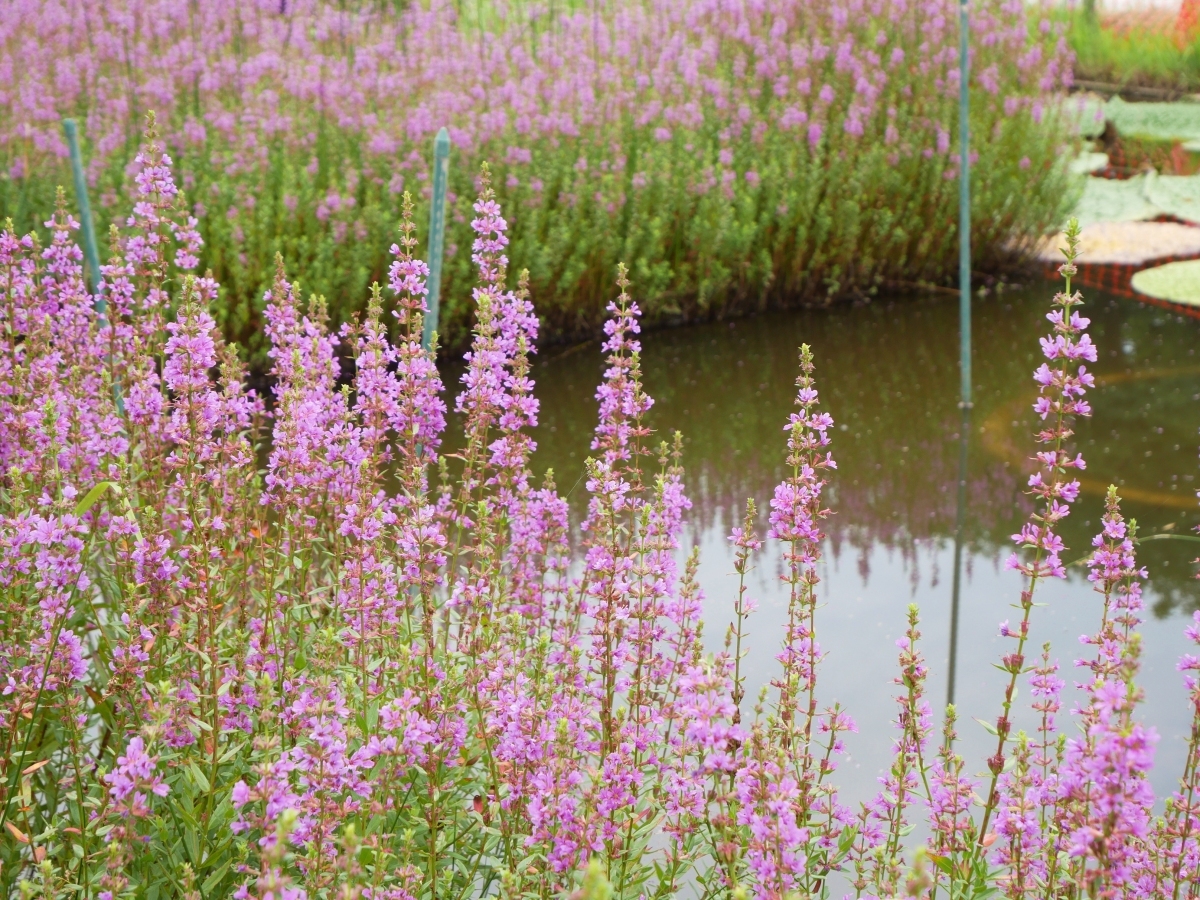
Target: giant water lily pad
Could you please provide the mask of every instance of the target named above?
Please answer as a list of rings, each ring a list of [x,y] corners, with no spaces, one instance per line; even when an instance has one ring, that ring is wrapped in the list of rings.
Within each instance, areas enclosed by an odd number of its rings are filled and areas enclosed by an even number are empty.
[[[1169,263],[1158,267],[1139,271],[1133,275],[1131,284],[1135,291],[1149,297],[1190,306],[1200,306],[1200,259]]]
[[[1122,136],[1165,141],[1181,141],[1200,140],[1200,103],[1184,101],[1176,102],[1145,102],[1129,103],[1116,96],[1107,102],[1104,114]]]
[[[1092,264],[1141,265],[1157,260],[1193,255],[1200,256],[1200,228],[1178,223],[1162,222],[1108,222],[1091,224],[1081,230],[1079,263]],[[1065,234],[1060,233],[1043,240],[1037,250],[1037,257],[1045,262],[1056,264],[1063,262],[1062,248],[1066,246]]]
[[[1104,222],[1119,222],[1149,220],[1162,215],[1162,210],[1147,198],[1145,190],[1146,176],[1140,175],[1127,180],[1115,180],[1089,177],[1085,181],[1084,190],[1073,214],[1083,226]]]
[[[1144,183],[1144,195],[1149,202],[1160,209],[1165,213],[1188,222],[1200,222],[1200,176],[1179,176],[1148,173]]]
[[[1096,94],[1084,93],[1067,97],[1063,100],[1061,108],[1063,116],[1071,127],[1082,137],[1088,139],[1097,138],[1103,133],[1106,123],[1106,102]]]
[[[1104,170],[1109,165],[1109,158],[1106,153],[1100,152],[1084,151],[1069,164],[1069,172],[1078,175],[1086,175]]]

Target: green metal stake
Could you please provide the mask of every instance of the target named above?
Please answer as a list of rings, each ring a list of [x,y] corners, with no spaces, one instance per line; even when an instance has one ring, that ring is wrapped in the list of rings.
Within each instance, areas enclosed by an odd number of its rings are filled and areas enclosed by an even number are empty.
[[[445,215],[450,139],[447,129],[443,126],[437,133],[434,143],[434,157],[432,197],[428,243],[428,259],[429,273],[427,281],[427,301],[428,311],[424,321],[422,340],[423,347],[427,349],[431,346],[433,334],[438,329],[440,289],[444,250]]]
[[[971,252],[970,239],[971,221],[970,198],[969,55],[968,0],[960,0],[960,51],[959,55],[960,91],[959,105],[960,157],[960,205],[959,214],[960,254],[960,317],[961,403],[966,409],[972,406],[971,349]]]
[[[74,184],[79,208],[80,229],[83,241],[83,248],[88,271],[89,288],[95,299],[95,309],[103,317],[106,310],[106,302],[100,291],[101,273],[93,221],[91,212],[78,137],[77,122],[71,118],[65,118],[62,123],[69,150]]]
[[[961,575],[966,509],[966,488],[968,465],[968,441],[972,403],[971,348],[971,325],[970,172],[969,87],[969,31],[968,0],[960,0],[960,35],[959,58],[960,89],[959,106],[960,156],[960,207],[959,214],[960,258],[960,406],[961,411],[959,467],[957,488],[956,527],[950,632],[947,703],[954,704],[957,661],[957,643],[961,586]]]
[[[79,216],[89,287],[94,298],[94,307],[98,315],[101,328],[106,325],[106,302],[101,290],[101,275],[98,251],[79,142],[77,124],[73,118],[65,118],[62,124],[70,155],[73,178],[79,210]],[[118,411],[123,415],[125,410],[120,384],[114,382],[113,395]]]

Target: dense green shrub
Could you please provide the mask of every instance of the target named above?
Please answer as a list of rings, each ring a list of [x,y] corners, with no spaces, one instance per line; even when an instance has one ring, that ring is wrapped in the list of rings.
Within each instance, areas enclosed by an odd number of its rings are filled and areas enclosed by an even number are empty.
[[[0,212],[22,229],[39,225],[57,184],[69,183],[58,119],[71,114],[83,121],[89,177],[103,228],[127,207],[130,164],[146,111],[154,109],[205,239],[202,262],[224,287],[217,316],[226,336],[261,351],[262,301],[277,251],[306,274],[304,289],[326,295],[336,321],[347,317],[386,267],[404,188],[416,195],[418,223],[425,222],[432,135],[446,123],[454,140],[442,344],[458,344],[467,338],[471,199],[481,159],[494,165],[497,195],[510,215],[512,265],[529,269],[546,337],[591,331],[603,317],[610,273],[618,259],[628,261],[652,322],[872,291],[887,280],[945,280],[953,276],[957,247],[957,3],[951,2],[765,0],[754,4],[637,0],[588,7],[485,3],[463,13],[440,1],[355,8],[322,0],[188,3],[183,0],[23,0],[0,8],[0,169]],[[973,6],[973,128],[978,155],[973,180],[977,265],[988,268],[1062,218],[1064,191],[1052,97],[1069,71],[1068,53],[1049,28],[1030,27],[1023,4],[985,0]]]
[[[820,677],[827,604],[844,600],[822,583],[834,482],[853,477],[818,392],[813,351],[801,344],[794,407],[783,423],[784,471],[760,519],[753,500],[729,535],[735,563],[715,625],[728,627],[723,651],[705,651],[698,546],[687,552],[682,436],[654,445],[641,361],[639,310],[623,267],[605,328],[605,369],[583,486],[587,518],[573,535],[566,496],[530,470],[538,412],[531,356],[538,326],[523,273],[512,290],[506,276],[506,224],[487,182],[474,208],[475,326],[455,406],[462,426],[459,452],[447,452],[445,384],[422,337],[427,274],[406,218],[387,281],[401,336],[387,339],[380,287],[373,287],[363,322],[331,332],[324,303],[303,303],[280,265],[265,309],[276,400],[269,419],[209,313],[218,285],[192,273],[198,241],[158,146],[138,156],[138,200],[105,277],[105,315],[87,287],[64,201],[55,212],[50,245],[0,229],[0,692],[0,896],[28,899],[345,900],[763,900],[861,898],[1196,900],[1200,859],[1200,658],[1180,656],[1190,718],[1182,777],[1160,806],[1150,781],[1157,735],[1140,714],[1142,582],[1138,532],[1112,486],[1086,564],[1099,630],[1082,636],[1070,692],[1048,644],[1037,654],[1031,625],[1071,557],[1062,526],[1082,490],[1076,423],[1089,418],[1099,352],[1072,287],[1079,230],[1074,221],[1032,391],[1037,471],[1027,481],[1030,510],[1008,563],[1021,588],[1000,630],[1003,691],[985,760],[964,758],[955,705],[934,711],[916,606],[910,606],[898,651],[891,760],[872,799],[850,807],[838,781],[856,776],[842,739],[857,726]],[[771,684],[747,697],[757,576],[766,549],[787,602]],[[339,348],[356,361],[352,384],[339,386]],[[1200,611],[1183,633],[1200,647]]]

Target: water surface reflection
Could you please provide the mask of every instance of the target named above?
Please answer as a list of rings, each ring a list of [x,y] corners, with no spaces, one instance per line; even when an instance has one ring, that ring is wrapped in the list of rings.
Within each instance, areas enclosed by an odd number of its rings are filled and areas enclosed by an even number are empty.
[[[798,344],[813,345],[823,405],[837,421],[832,448],[839,465],[829,495],[833,510],[822,573],[819,637],[828,654],[819,689],[825,703],[836,699],[853,711],[861,731],[848,742],[853,758],[842,782],[852,798],[874,792],[874,774],[888,762],[896,647],[908,602],[920,604],[935,706],[945,695],[959,430],[956,301],[951,298],[909,298],[864,306],[786,313],[644,335],[643,364],[647,391],[657,400],[649,421],[662,434],[683,430],[692,511],[686,540],[701,547],[708,643],[716,650],[733,611],[732,556],[725,538],[751,496],[763,511],[783,471],[784,424],[791,409]],[[1186,532],[1196,523],[1196,435],[1200,420],[1200,323],[1093,290],[1084,309],[1100,352],[1094,419],[1081,423],[1076,440],[1089,462],[1084,495],[1063,527],[1068,561],[1084,555],[1099,524],[1104,486],[1114,480],[1128,495],[1124,513],[1137,519],[1141,533]],[[965,748],[982,772],[989,737],[971,717],[994,718],[1000,697],[998,621],[1012,617],[1018,577],[1002,568],[1013,534],[1030,508],[1023,490],[1032,443],[1031,379],[1053,284],[981,299],[975,309],[975,410],[972,418],[957,693]],[[1194,544],[1163,540],[1144,547],[1153,615],[1144,630],[1146,717],[1161,732],[1155,789],[1168,791],[1183,763],[1183,734],[1190,720],[1175,662],[1184,648],[1184,619],[1200,602],[1193,575]],[[578,515],[587,503],[581,479],[596,408],[591,396],[604,368],[597,343],[563,350],[548,347],[535,367],[542,407],[534,469],[552,468]],[[1033,617],[1034,646],[1050,640],[1069,677],[1078,635],[1097,626],[1097,598],[1077,567],[1066,581],[1048,586]],[[772,677],[787,607],[778,552],[760,556],[752,587],[761,605],[750,624],[750,697]]]

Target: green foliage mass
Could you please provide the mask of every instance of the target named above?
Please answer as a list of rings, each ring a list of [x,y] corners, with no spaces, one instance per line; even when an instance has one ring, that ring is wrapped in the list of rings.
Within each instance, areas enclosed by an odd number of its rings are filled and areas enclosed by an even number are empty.
[[[545,185],[537,192],[527,183],[507,185],[507,165],[494,162],[498,196],[512,224],[511,267],[527,269],[546,337],[568,337],[593,331],[602,317],[617,261],[627,261],[650,323],[706,317],[798,301],[821,302],[845,294],[870,293],[889,280],[945,281],[954,270],[957,251],[957,184],[945,159],[910,158],[893,165],[882,143],[835,136],[814,152],[789,133],[770,135],[761,148],[744,148],[744,164],[762,177],[756,187],[739,178],[730,200],[717,190],[701,195],[691,189],[719,151],[716,131],[678,136],[663,145],[632,132],[625,147],[637,163],[621,174],[579,169],[577,161],[591,157],[597,170],[606,151],[585,138],[572,146],[534,145],[532,166]],[[305,273],[303,288],[327,297],[336,320],[344,320],[364,304],[372,281],[385,279],[401,198],[363,179],[349,192],[346,173],[361,162],[361,146],[351,135],[335,134],[317,144],[317,173],[310,178],[300,155],[272,149],[265,172],[230,176],[212,164],[205,151],[176,154],[191,196],[203,198],[200,228],[205,244],[201,262],[223,286],[217,320],[228,339],[261,352],[262,293],[271,282],[275,252]],[[981,143],[973,183],[974,246],[981,269],[1004,264],[1008,241],[1030,239],[1062,218],[1066,181],[1057,164],[1055,135],[1015,118],[978,125],[997,139]],[[460,346],[469,325],[471,209],[476,160],[454,154],[450,175],[453,202],[448,216],[442,316],[445,346]],[[33,209],[52,206],[53,190],[67,177],[63,169],[0,183],[0,211],[30,227]],[[355,197],[354,221],[318,219],[317,209],[330,189]],[[122,165],[115,164],[103,175],[104,190],[123,191]],[[252,207],[244,203],[249,183],[259,178]],[[110,210],[101,206],[99,228],[112,221]],[[639,172],[649,179],[639,190],[631,183]],[[418,223],[427,221],[427,204],[418,207]]]
[[[957,270],[957,140],[957,87],[953,84],[955,28],[941,19],[941,49],[929,43],[918,21],[891,26],[887,17],[851,24],[862,56],[884,57],[874,112],[852,124],[859,88],[832,55],[811,67],[811,94],[780,99],[770,79],[752,74],[749,50],[712,75],[754,101],[746,127],[700,92],[694,119],[663,130],[627,108],[570,136],[500,129],[452,148],[440,345],[458,350],[469,336],[473,199],[480,162],[489,161],[510,231],[510,270],[527,269],[544,339],[593,334],[603,319],[617,262],[626,262],[648,324],[712,318],[761,308],[869,295],[890,282],[954,282]],[[249,350],[256,369],[263,366],[262,299],[273,278],[276,253],[304,276],[303,291],[326,296],[335,324],[363,309],[372,281],[385,281],[404,187],[416,196],[418,236],[424,246],[431,139],[414,124],[402,145],[381,152],[362,123],[350,125],[280,89],[278,105],[291,127],[270,133],[215,127],[213,117],[242,115],[237,97],[202,97],[198,92],[155,110],[205,243],[200,263],[223,287],[215,316],[226,338]],[[1068,174],[1059,163],[1072,126],[1037,86],[1037,71],[1015,65],[1009,50],[980,46],[978,64],[993,80],[973,88],[972,244],[978,269],[998,269],[1060,221],[1070,205]],[[0,218],[12,217],[17,232],[42,227],[41,212],[53,207],[55,186],[71,183],[66,162],[13,139],[0,147]],[[100,242],[127,207],[140,123],[130,122],[124,147],[98,147],[84,128]],[[824,121],[823,133],[815,140],[805,126],[780,125],[788,104],[796,102]],[[836,93],[827,111],[816,98],[823,79]],[[401,106],[378,113],[403,122],[410,111]],[[59,111],[89,121],[85,105]],[[818,41],[820,23],[794,39]],[[445,114],[453,136],[455,113]],[[908,54],[888,64],[892,51]]]
[[[1086,8],[1056,10],[1049,15],[1069,25],[1068,40],[1076,59],[1076,74],[1078,78],[1132,86],[1191,92],[1200,90],[1200,42],[1195,39],[1180,41],[1173,30],[1134,29],[1128,30],[1105,27],[1096,15],[1092,3],[1092,12]]]

